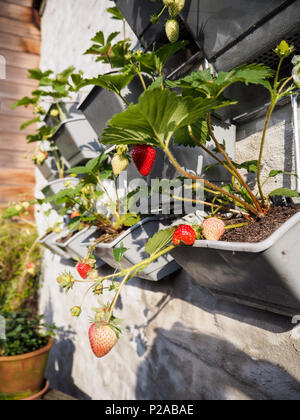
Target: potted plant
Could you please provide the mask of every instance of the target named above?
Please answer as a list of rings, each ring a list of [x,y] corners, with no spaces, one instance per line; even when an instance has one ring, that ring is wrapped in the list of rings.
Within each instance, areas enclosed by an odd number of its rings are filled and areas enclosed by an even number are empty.
[[[45,374],[49,353],[54,343],[53,339],[55,327],[47,325],[42,322],[42,317],[30,315],[28,312],[10,313],[1,311],[0,313],[5,321],[5,339],[0,339],[0,399],[4,400],[39,399],[47,391],[49,384],[45,379]],[[41,332],[41,328],[45,328],[45,332]]]

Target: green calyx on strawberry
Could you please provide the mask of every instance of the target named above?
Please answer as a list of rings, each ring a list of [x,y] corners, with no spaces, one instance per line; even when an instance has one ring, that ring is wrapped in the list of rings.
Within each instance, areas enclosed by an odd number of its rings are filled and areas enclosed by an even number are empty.
[[[180,33],[180,29],[178,21],[176,19],[172,18],[173,19],[169,19],[166,23],[165,28],[166,35],[168,39],[171,43],[175,43],[178,41]]]
[[[66,272],[65,272],[59,276],[56,280],[60,287],[66,289],[66,291],[68,291],[73,287],[75,283],[75,279],[74,278],[70,273]]]
[[[221,239],[225,232],[225,223],[221,220],[215,217],[213,217],[206,219],[202,224],[202,233],[205,239],[208,240],[218,241]]]
[[[188,245],[190,246],[194,244],[197,238],[197,234],[195,230],[189,225],[181,225],[180,227],[176,229],[173,235],[173,243],[176,247],[177,246],[181,244]]]
[[[131,156],[139,172],[142,176],[148,176],[151,172],[153,168],[155,162],[156,156],[156,151],[152,146],[146,145],[138,145],[133,148]]]

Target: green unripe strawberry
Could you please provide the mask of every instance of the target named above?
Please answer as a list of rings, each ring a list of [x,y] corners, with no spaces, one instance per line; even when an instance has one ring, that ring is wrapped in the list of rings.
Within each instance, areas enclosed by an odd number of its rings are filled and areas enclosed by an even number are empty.
[[[168,40],[172,43],[174,43],[178,41],[179,37],[180,27],[179,29],[179,24],[176,19],[169,19],[166,23],[165,29]]]
[[[175,0],[163,0],[164,4],[164,5],[168,7],[173,5],[175,2]]]
[[[121,173],[122,172],[126,170],[129,164],[129,160],[128,159],[125,155],[121,155],[117,153],[118,154],[115,154],[112,160],[112,166],[113,172],[116,177],[118,177]]]

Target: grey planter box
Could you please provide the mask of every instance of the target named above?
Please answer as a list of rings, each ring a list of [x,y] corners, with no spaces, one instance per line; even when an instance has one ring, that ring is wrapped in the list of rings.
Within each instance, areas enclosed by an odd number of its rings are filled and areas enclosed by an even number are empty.
[[[51,182],[47,185],[41,190],[45,197],[51,197],[51,196],[56,194],[60,191],[66,188],[65,186],[66,182],[70,182],[72,186],[76,186],[79,182],[78,178],[73,178],[69,177],[69,178],[58,179]],[[53,203],[51,203],[52,207],[56,210],[60,209],[62,207],[58,206],[54,201]]]
[[[36,164],[36,166],[45,179],[50,182],[51,181],[55,180],[58,176],[58,173],[56,165],[55,158],[54,157],[50,155],[45,161],[43,164],[44,165],[40,165]]]
[[[148,258],[150,256],[143,250],[149,238],[151,238],[158,230],[166,228],[169,224],[165,222],[161,222],[157,219],[152,217],[143,220],[122,234],[112,242],[108,244],[98,244],[95,250],[95,255],[112,267],[116,269],[120,268],[113,255],[114,248],[118,248],[121,244],[128,249],[125,254],[121,263],[123,268],[128,268]],[[144,271],[138,274],[140,278],[153,281],[158,281],[174,273],[180,269],[180,266],[176,263],[171,255],[165,255],[149,265]],[[82,246],[90,246],[93,242],[93,238],[97,238],[95,232],[83,242]]]
[[[289,220],[265,241],[258,243],[230,243],[210,241],[197,241],[193,247],[179,247],[170,253],[185,271],[192,276],[199,285],[208,289],[218,296],[238,302],[245,305],[289,316],[300,314],[300,281],[298,264],[300,260],[300,212]]]
[[[85,116],[88,121],[96,132],[99,138],[100,137],[108,121],[115,115],[126,109],[126,105],[118,95],[100,87],[94,86],[89,93],[80,104],[78,108]],[[123,97],[127,100],[128,103],[137,103],[139,97],[143,92],[143,88],[140,80],[137,75],[128,86],[122,92]],[[149,76],[144,76],[146,84],[152,84],[148,77]]]
[[[60,236],[61,238],[61,233],[59,234],[53,232],[46,236],[39,239],[40,244],[41,244],[48,249],[54,254],[57,255],[62,258],[66,259],[70,259],[69,255],[64,249],[60,248],[56,242],[56,241]]]
[[[57,243],[57,240],[67,236],[70,232],[67,230],[63,231],[60,235],[56,240],[57,246],[62,249],[65,253],[69,255],[69,257],[75,260],[79,259],[82,260],[86,255],[88,251],[89,245],[86,240],[92,236],[98,230],[93,227],[91,228],[87,228],[80,231],[73,235],[70,239],[63,243]],[[106,263],[98,258],[97,259],[97,267],[100,268]]]
[[[62,111],[65,115],[66,119],[70,119],[78,117],[83,115],[82,114],[81,112],[78,108],[78,101],[63,101],[65,102],[60,102],[58,103]],[[46,115],[45,114],[44,122],[49,126],[53,128],[53,127],[58,126],[62,121],[61,122],[61,117],[60,115],[56,118],[51,116],[50,114],[51,110],[57,110],[57,106],[54,102],[50,107]]]
[[[62,155],[68,163],[70,167],[73,167],[98,156],[103,149],[98,140],[98,136],[84,116],[67,120],[60,124],[53,137],[53,140]]]

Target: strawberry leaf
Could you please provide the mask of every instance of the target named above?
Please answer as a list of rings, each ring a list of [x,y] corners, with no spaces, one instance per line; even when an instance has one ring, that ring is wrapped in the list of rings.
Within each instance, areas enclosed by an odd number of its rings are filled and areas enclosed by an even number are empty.
[[[286,188],[280,188],[271,192],[269,195],[271,197],[279,196],[284,197],[291,197],[291,198],[295,197],[299,197],[299,193],[297,191]]]
[[[162,250],[172,241],[173,235],[177,227],[173,227],[173,228],[162,230],[156,233],[147,243],[145,247],[145,251],[151,256],[161,251]]]

